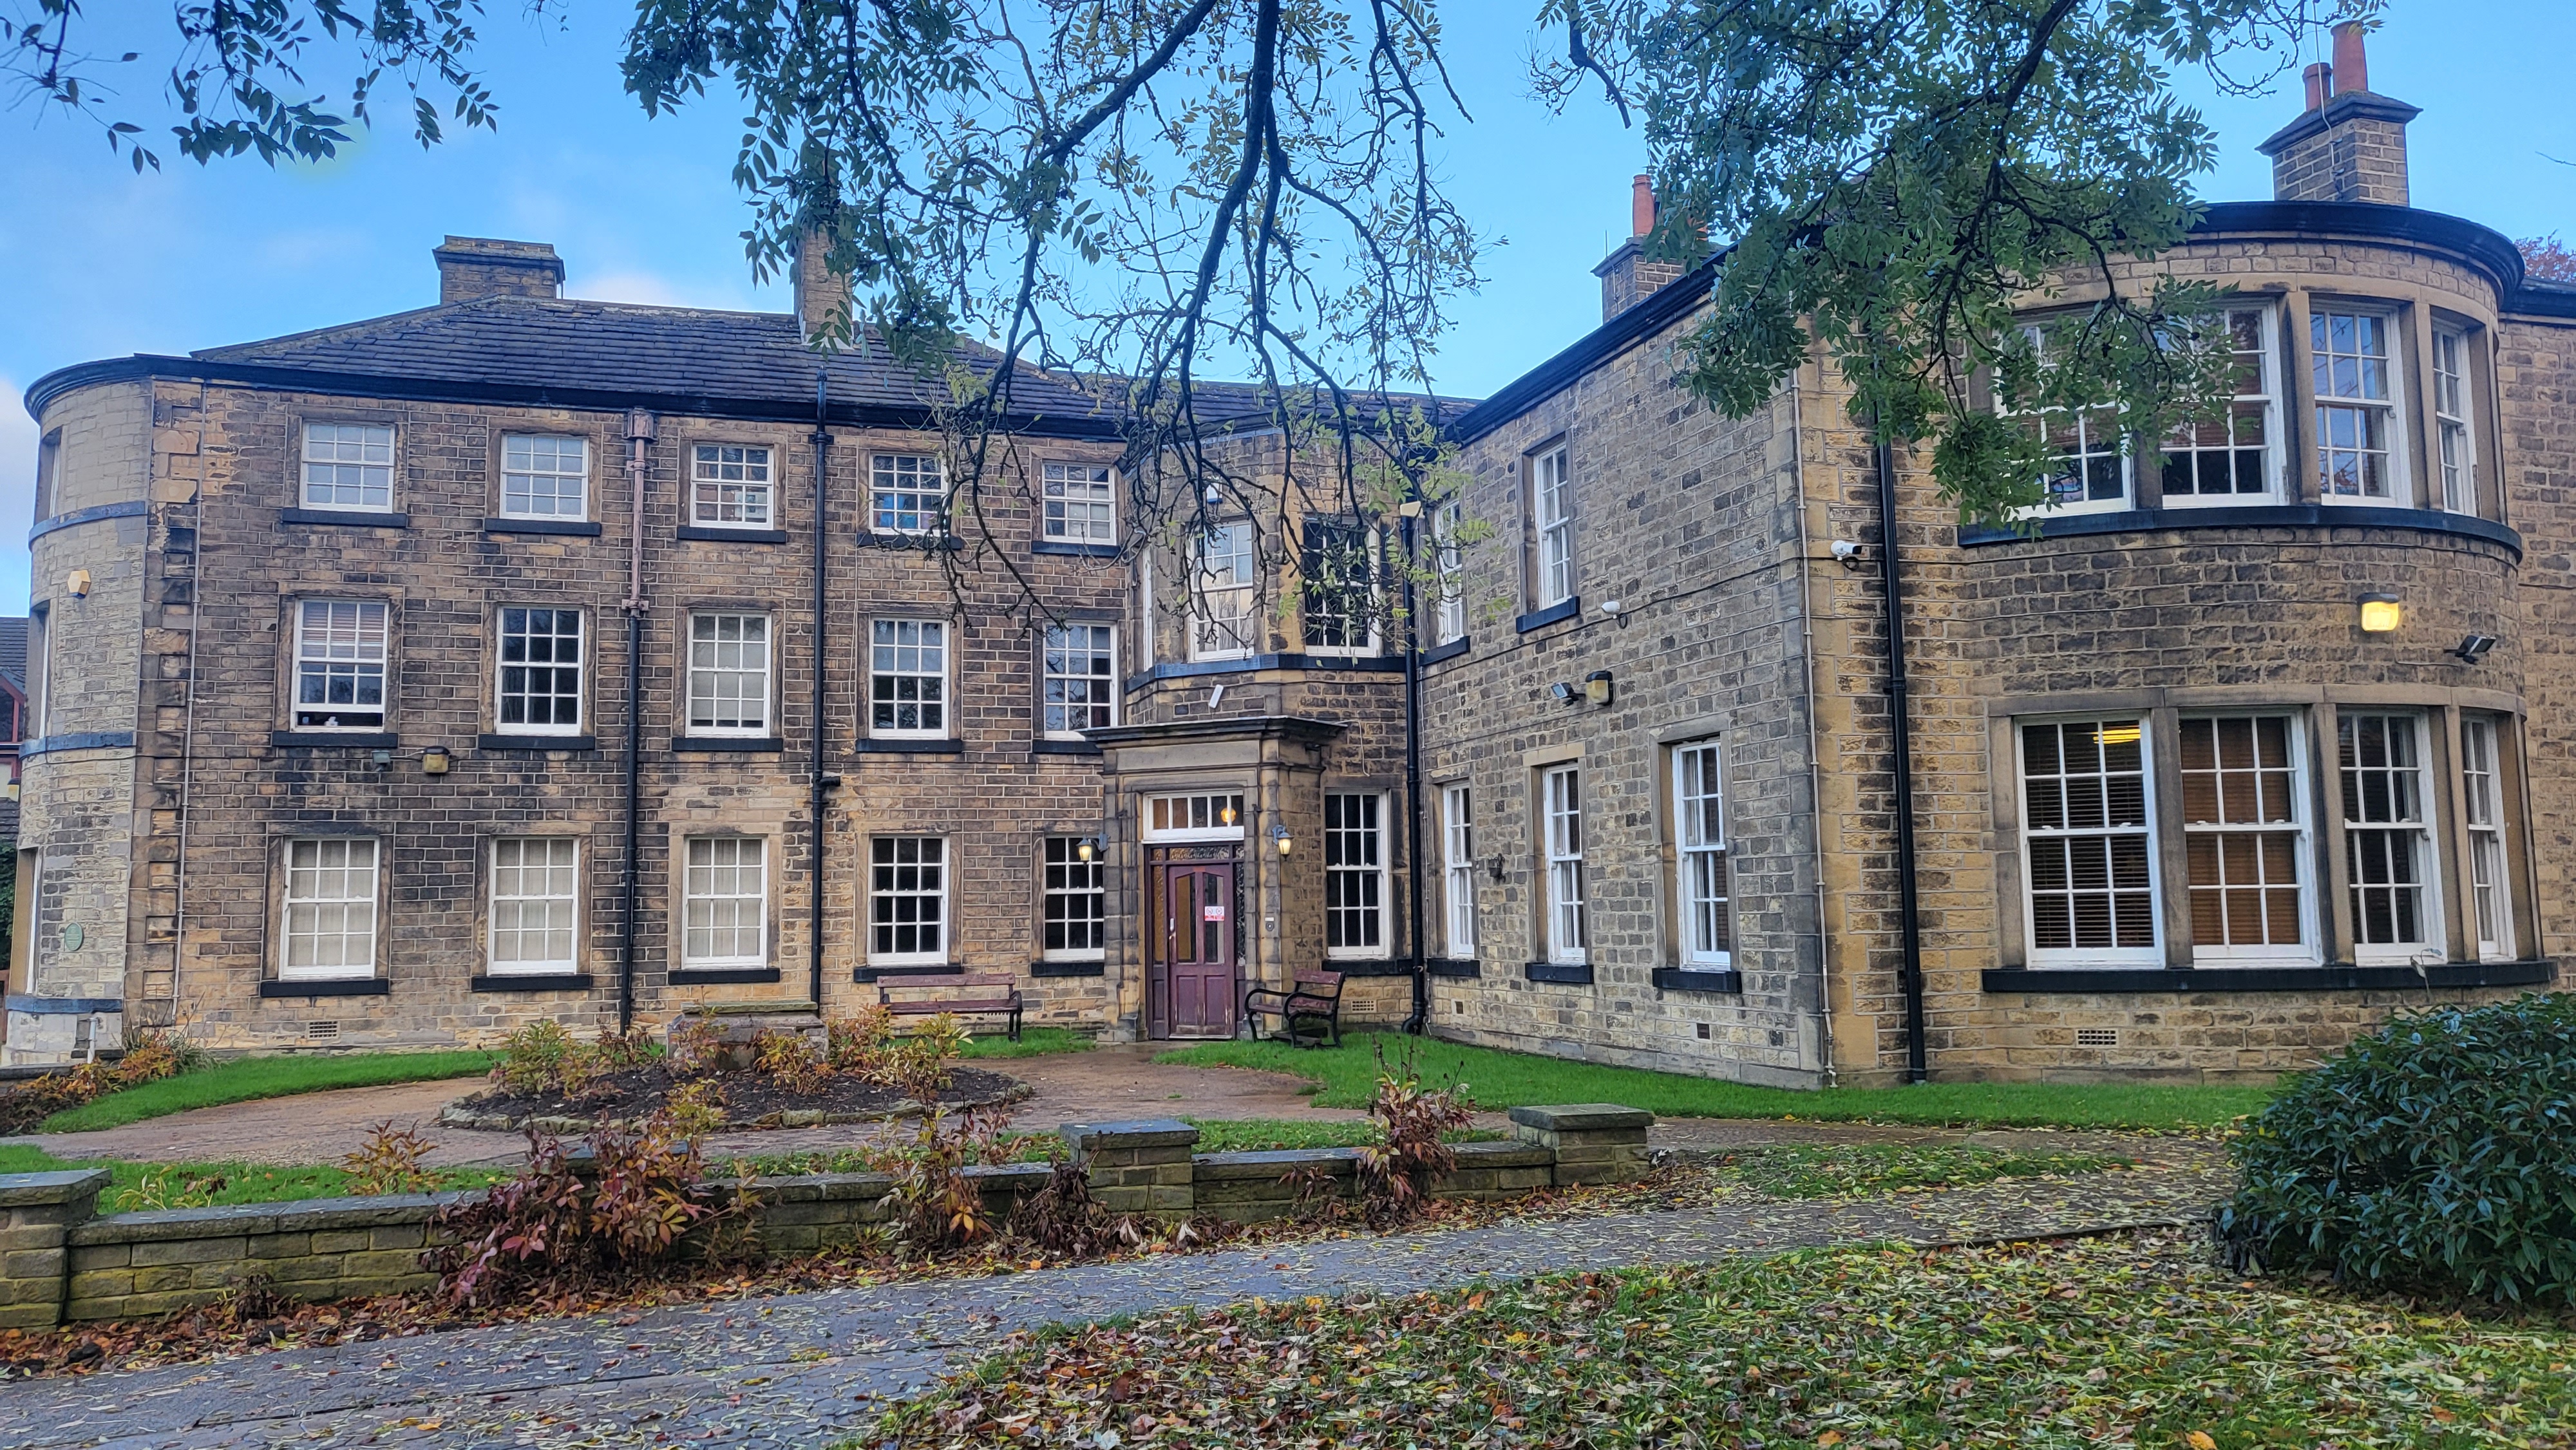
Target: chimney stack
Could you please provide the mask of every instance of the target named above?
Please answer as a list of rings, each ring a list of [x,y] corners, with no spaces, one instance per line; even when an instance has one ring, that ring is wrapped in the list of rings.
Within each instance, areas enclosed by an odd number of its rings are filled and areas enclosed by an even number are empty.
[[[2273,161],[2277,201],[2330,201],[2409,206],[2406,127],[2421,109],[2369,90],[2364,24],[2347,19],[2332,26],[2332,62],[2309,65],[2304,71],[2306,110],[2258,148]]]
[[[493,296],[560,297],[565,267],[550,244],[496,239],[450,236],[432,253],[440,274],[440,304],[445,305]]]
[[[1650,262],[1643,259],[1643,243],[1654,231],[1658,217],[1658,205],[1650,175],[1638,174],[1632,180],[1632,235],[1594,269],[1602,284],[1603,322],[1608,321],[1682,276],[1683,267],[1669,262]]]
[[[836,311],[851,331],[854,342],[857,326],[849,277],[832,273],[828,265],[829,237],[822,229],[809,227],[799,235],[790,268],[795,313],[800,339],[811,344],[818,332],[832,324]]]

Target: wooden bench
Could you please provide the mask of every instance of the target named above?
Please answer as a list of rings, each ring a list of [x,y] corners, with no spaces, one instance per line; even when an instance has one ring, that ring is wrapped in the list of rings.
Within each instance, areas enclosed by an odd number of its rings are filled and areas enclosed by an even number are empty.
[[[1009,974],[978,974],[950,973],[882,978],[878,981],[880,1004],[895,1016],[1007,1016],[1009,1039],[1016,1042],[1021,1038],[1023,997]],[[928,1000],[895,1000],[896,991],[931,991],[943,994]]]
[[[1281,1018],[1281,1038],[1296,1046],[1324,1046],[1327,1032],[1332,1046],[1339,1047],[1338,1009],[1344,981],[1343,974],[1327,970],[1300,970],[1288,990],[1254,987],[1245,992],[1245,1013],[1255,1040],[1261,1040],[1260,1015],[1272,1015]],[[1321,1022],[1324,1028],[1309,1039],[1298,1031],[1299,1021]]]

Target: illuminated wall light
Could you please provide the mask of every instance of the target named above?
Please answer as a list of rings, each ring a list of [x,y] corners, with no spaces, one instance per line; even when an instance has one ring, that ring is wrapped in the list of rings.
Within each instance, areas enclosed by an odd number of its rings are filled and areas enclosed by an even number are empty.
[[[2386,633],[2398,630],[2404,621],[2402,603],[2396,596],[2383,594],[2363,595],[2359,601],[2360,627],[2366,633]]]

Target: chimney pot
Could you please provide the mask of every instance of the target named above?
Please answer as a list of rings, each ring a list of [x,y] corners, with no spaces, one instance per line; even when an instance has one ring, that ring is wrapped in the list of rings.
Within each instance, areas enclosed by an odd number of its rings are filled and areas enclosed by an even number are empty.
[[[1653,232],[1657,218],[1657,203],[1651,176],[1639,174],[1632,179],[1632,237],[1645,237]]]
[[[2365,49],[2365,28],[2361,21],[2347,20],[2335,24],[2330,30],[2333,38],[2332,65],[2333,94],[2369,90]]]
[[[494,296],[560,297],[565,267],[550,244],[498,239],[449,236],[432,253],[440,273],[440,303],[444,305]]]
[[[2333,68],[2329,63],[2320,62],[2310,64],[2304,70],[2306,111],[2320,110],[2332,93]]]

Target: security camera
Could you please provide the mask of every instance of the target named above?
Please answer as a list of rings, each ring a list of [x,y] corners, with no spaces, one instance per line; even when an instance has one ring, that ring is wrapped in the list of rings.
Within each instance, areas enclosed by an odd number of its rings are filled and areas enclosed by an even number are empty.
[[[2479,664],[2498,642],[2496,637],[2484,634],[2470,634],[2463,639],[2459,645],[2449,652],[2466,664]]]
[[[1623,605],[1621,600],[1613,598],[1602,601],[1598,607],[1600,611],[1606,614],[1615,616],[1623,613]]]
[[[1858,569],[1861,565],[1862,545],[1856,541],[1844,539],[1834,539],[1830,545],[1831,558],[1848,569]]]

